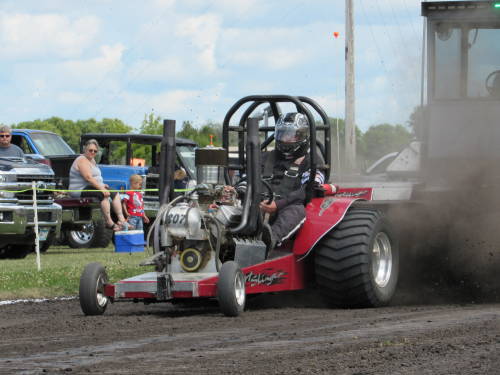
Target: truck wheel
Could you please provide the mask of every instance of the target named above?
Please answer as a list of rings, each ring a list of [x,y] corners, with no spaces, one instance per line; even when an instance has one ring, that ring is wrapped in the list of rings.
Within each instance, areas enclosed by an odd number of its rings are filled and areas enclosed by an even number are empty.
[[[225,315],[235,317],[244,311],[246,295],[245,292],[245,277],[238,265],[238,264],[232,261],[223,263],[219,273],[219,279],[217,283],[217,297],[221,311]]]
[[[0,249],[0,259],[21,259],[25,258],[28,254],[34,251],[34,246],[32,245],[6,245],[6,246]]]
[[[80,230],[68,230],[66,236],[69,247],[74,248],[89,248],[93,238],[94,234],[94,227],[93,222],[89,224],[85,224]]]
[[[104,221],[100,220],[84,225],[81,230],[69,230],[66,235],[68,244],[72,248],[81,248],[108,247],[113,232],[105,227]]]
[[[376,307],[385,305],[389,303],[395,291],[399,272],[399,252],[397,240],[386,218],[380,211],[367,209],[350,209],[340,224],[326,235],[318,244],[315,255],[315,263],[316,281],[323,293],[333,305],[344,307]]]
[[[102,315],[105,311],[109,300],[104,294],[104,287],[108,282],[108,278],[104,268],[100,263],[94,262],[96,263],[91,263],[86,266],[80,278],[79,295],[80,305],[82,310],[85,315]]]
[[[48,249],[55,243],[56,239],[55,233],[53,230],[48,236],[46,240],[40,243],[40,252],[43,253],[47,252]]]
[[[106,228],[104,220],[100,220],[93,222],[94,231],[93,236],[91,242],[91,246],[89,247],[96,248],[106,248],[110,243],[114,234],[113,230]]]

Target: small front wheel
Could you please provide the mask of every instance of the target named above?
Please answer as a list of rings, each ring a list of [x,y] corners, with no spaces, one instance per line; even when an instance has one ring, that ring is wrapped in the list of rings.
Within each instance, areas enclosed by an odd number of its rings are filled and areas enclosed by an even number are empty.
[[[81,309],[85,315],[102,315],[105,311],[109,300],[104,293],[104,287],[108,282],[108,278],[104,267],[99,263],[90,263],[85,268],[80,278],[79,295]]]
[[[228,261],[223,264],[219,273],[219,279],[217,285],[217,298],[223,315],[235,317],[244,311],[246,297],[245,286],[245,277],[243,273],[236,262],[232,261]]]

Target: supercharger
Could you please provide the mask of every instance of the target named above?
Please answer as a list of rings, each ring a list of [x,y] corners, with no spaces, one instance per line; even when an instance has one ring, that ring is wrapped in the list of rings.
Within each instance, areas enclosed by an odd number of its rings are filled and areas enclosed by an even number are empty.
[[[164,227],[162,242],[162,246],[172,246],[172,238],[191,240],[207,240],[206,232],[202,228],[202,215],[199,207],[191,205],[186,202],[181,202],[169,209],[165,214],[163,219]]]

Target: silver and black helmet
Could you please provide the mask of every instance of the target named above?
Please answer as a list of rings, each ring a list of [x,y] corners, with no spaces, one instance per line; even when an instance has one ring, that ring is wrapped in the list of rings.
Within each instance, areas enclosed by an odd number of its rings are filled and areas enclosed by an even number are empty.
[[[297,158],[304,155],[309,147],[309,124],[306,116],[301,113],[293,112],[280,116],[275,127],[275,134],[276,148],[286,159]]]

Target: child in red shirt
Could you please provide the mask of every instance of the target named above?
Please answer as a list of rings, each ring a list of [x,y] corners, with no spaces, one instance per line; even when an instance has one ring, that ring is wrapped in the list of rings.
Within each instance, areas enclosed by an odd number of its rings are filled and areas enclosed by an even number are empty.
[[[146,215],[144,211],[143,194],[139,191],[128,191],[123,199],[122,203],[124,214],[130,229],[143,230],[143,223],[149,223],[149,219]],[[130,184],[131,190],[140,190],[142,187],[142,178],[139,174],[135,174],[130,177]]]

